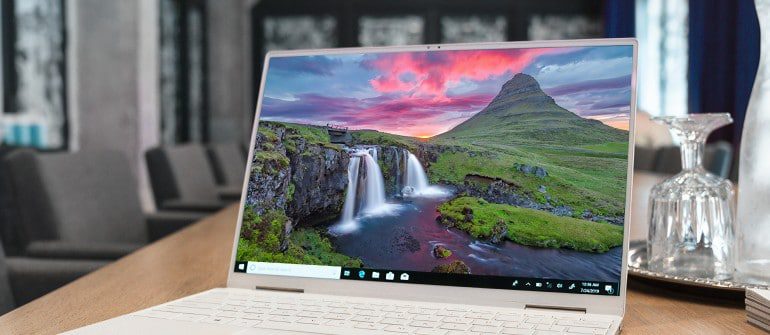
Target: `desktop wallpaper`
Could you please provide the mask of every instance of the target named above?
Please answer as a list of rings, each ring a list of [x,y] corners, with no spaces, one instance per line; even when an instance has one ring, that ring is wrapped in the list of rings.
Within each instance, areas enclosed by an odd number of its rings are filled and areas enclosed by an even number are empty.
[[[633,60],[631,45],[572,48],[466,50],[276,57],[271,59],[266,77],[263,100],[236,260],[324,265],[463,274],[606,281],[619,283],[622,251]]]

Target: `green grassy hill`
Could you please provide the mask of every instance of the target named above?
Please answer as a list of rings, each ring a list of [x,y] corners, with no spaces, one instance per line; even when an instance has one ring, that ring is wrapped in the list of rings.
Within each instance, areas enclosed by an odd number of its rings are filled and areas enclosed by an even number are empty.
[[[488,106],[466,121],[447,132],[431,139],[430,143],[437,145],[458,146],[466,148],[465,152],[442,152],[429,169],[429,175],[432,182],[464,183],[466,176],[472,174],[503,180],[518,187],[524,193],[541,203],[548,202],[555,206],[571,206],[576,217],[586,210],[598,215],[623,216],[625,195],[628,141],[628,132],[608,126],[598,121],[583,118],[561,107],[549,96],[543,92],[535,79],[525,74],[518,74],[503,85],[499,93]],[[514,167],[518,164],[541,167],[548,171],[548,176],[541,178],[521,172]],[[547,192],[541,192],[543,186]]]

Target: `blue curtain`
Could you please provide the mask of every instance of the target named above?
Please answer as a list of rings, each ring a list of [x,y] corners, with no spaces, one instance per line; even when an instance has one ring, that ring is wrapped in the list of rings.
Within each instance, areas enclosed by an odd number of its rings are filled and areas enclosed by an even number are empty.
[[[604,32],[606,37],[616,38],[623,37],[635,37],[635,0],[604,0]]]
[[[759,27],[753,0],[689,0],[689,27],[688,105],[689,113],[730,113],[735,121],[733,125],[719,130],[712,135],[711,140],[720,139],[730,141],[737,147],[739,143],[743,121],[751,92],[759,60]]]

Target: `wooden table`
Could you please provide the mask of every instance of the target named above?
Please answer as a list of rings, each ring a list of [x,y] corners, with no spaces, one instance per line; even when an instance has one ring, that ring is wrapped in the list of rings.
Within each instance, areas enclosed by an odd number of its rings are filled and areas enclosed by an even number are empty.
[[[50,334],[68,330],[148,307],[211,288],[225,286],[238,207],[233,206],[181,231],[144,248],[30,303],[0,317],[0,334]],[[739,301],[710,298],[694,292],[681,292],[641,282],[631,281],[629,286],[627,312],[622,334],[763,334],[757,329],[746,323],[743,306]]]

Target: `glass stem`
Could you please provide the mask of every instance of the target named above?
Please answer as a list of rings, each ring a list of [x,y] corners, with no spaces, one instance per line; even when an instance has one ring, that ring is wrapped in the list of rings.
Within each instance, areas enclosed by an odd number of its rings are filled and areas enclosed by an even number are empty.
[[[681,161],[682,169],[686,171],[690,171],[701,168],[703,154],[705,149],[705,141],[697,139],[687,139],[682,142],[680,149],[681,151]]]

